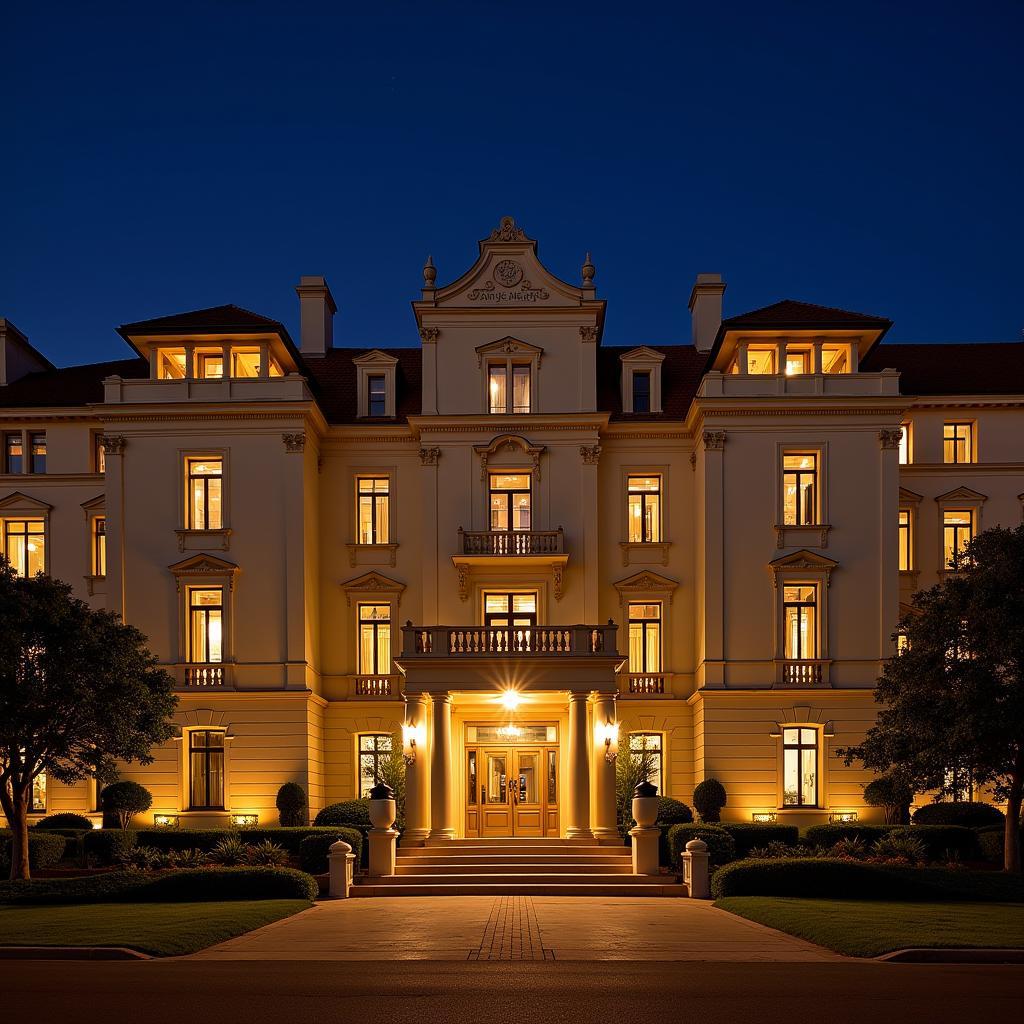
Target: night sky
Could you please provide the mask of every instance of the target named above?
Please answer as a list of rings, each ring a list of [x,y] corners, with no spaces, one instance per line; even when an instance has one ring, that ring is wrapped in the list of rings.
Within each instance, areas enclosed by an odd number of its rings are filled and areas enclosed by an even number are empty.
[[[279,319],[297,336],[298,303],[293,288],[300,274],[325,274],[338,301],[335,344],[372,347],[419,343],[408,302],[418,296],[424,257],[433,254],[440,285],[463,273],[500,217],[510,213],[538,243],[550,270],[575,283],[586,250],[593,252],[599,295],[610,300],[605,344],[669,343],[689,340],[687,298],[697,271],[723,273],[726,316],[788,297],[890,316],[894,341],[1020,340],[1024,321],[1024,3],[646,4],[418,3],[10,3],[0,17],[2,120],[0,310],[58,365],[127,355],[113,328],[121,323],[230,301]]]

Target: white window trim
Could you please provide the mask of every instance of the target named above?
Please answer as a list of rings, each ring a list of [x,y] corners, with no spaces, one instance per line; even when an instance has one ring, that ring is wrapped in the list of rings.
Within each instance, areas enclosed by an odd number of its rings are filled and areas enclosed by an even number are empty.
[[[394,418],[396,414],[396,370],[398,359],[376,349],[352,360],[357,369],[357,418],[365,418],[369,417],[368,381],[370,376],[383,376],[385,380],[385,413],[383,418]]]
[[[624,413],[633,414],[633,375],[637,372],[650,372],[650,412],[638,415],[653,415],[662,413],[662,391],[661,370],[665,355],[649,347],[643,346],[623,354],[619,357],[621,365],[621,392],[622,408]]]
[[[977,419],[968,417],[952,417],[943,419],[942,426],[942,432],[940,436],[940,464],[947,466],[957,466],[976,465],[979,461],[979,428]],[[945,462],[945,428],[950,425],[968,425],[970,429],[970,457],[968,462]]]
[[[352,527],[350,533],[351,540],[346,545],[348,551],[350,568],[362,564],[388,564],[391,568],[396,565],[398,543],[397,534],[397,502],[398,480],[397,467],[354,466],[350,472],[350,492],[352,496]],[[385,543],[368,544],[359,542],[359,479],[372,477],[388,479],[388,531],[389,541]]]
[[[230,550],[231,525],[230,448],[209,448],[178,449],[178,526],[176,533],[179,551]],[[188,525],[190,496],[188,486],[188,466],[189,460],[221,459],[221,527],[214,529],[192,529]]]
[[[621,499],[620,508],[621,521],[620,546],[623,568],[633,564],[651,564],[658,563],[667,567],[672,542],[667,534],[671,520],[669,510],[669,466],[665,464],[623,465],[620,470],[621,483],[620,488]],[[660,518],[660,540],[651,542],[629,542],[629,478],[635,476],[656,476],[660,478],[660,497],[661,501]]]
[[[956,570],[946,567],[944,553],[945,528],[944,517],[945,512],[961,509],[971,510],[973,520],[972,539],[984,530],[982,522],[984,504],[987,500],[987,496],[966,487],[961,486],[934,498],[938,508],[938,575],[940,579]]]
[[[817,658],[805,660],[820,665],[820,686],[828,686],[830,661],[828,595],[832,573],[840,563],[806,549],[774,560],[769,565],[773,573],[774,596],[773,607],[773,618],[775,685],[781,688],[785,683],[785,666],[791,662],[785,656],[784,588],[788,586],[816,586],[816,600]]]
[[[50,504],[19,491],[14,491],[0,502],[0,531],[4,531],[0,536],[0,554],[5,552],[6,520],[43,522],[44,552],[44,573],[51,574],[51,537],[50,514],[53,508]]]
[[[803,443],[796,441],[776,443],[775,503],[776,511],[775,529],[778,549],[796,546],[827,548],[831,529],[828,502],[828,463],[829,443],[823,441]],[[784,477],[784,459],[787,454],[815,454],[817,463],[816,497],[817,503],[817,523],[787,526],[784,522],[784,502],[785,498]]]

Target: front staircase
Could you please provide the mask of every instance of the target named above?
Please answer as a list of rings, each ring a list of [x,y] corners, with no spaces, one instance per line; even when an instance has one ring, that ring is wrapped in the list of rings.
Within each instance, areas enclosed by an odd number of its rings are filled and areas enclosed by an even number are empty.
[[[631,851],[622,845],[601,845],[594,839],[520,838],[491,838],[429,841],[423,846],[403,846],[398,849],[396,875],[359,879],[350,891],[353,897],[384,896],[485,895],[687,896],[687,888],[672,876],[641,876],[632,874]]]

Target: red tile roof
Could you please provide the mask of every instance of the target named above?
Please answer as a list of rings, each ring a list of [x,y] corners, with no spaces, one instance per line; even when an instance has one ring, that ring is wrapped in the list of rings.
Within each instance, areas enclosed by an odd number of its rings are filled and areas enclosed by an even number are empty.
[[[722,323],[723,328],[750,327],[809,329],[819,328],[869,326],[878,329],[888,329],[892,322],[886,318],[789,299],[784,299],[770,305],[725,319]]]
[[[900,392],[907,395],[947,395],[1024,394],[1024,342],[988,343],[881,344],[871,351],[861,364],[861,369],[871,372],[893,367],[901,372]]]
[[[599,410],[610,412],[614,420],[633,421],[674,419],[683,420],[700,384],[707,360],[707,354],[699,352],[690,344],[662,346],[645,346],[665,355],[662,365],[662,413],[632,414],[622,412],[621,375],[620,356],[633,350],[638,346],[618,347],[600,346],[597,351],[597,406]]]
[[[16,408],[81,406],[103,401],[102,379],[116,374],[126,378],[146,378],[149,373],[148,362],[141,357],[34,372],[0,389],[0,407]]]
[[[122,334],[176,333],[204,328],[215,328],[218,332],[247,331],[264,333],[268,330],[284,330],[283,325],[279,322],[233,304],[227,304],[160,317],[123,325],[117,330]]]
[[[394,420],[384,419],[379,422],[402,422],[421,411],[421,350],[417,348],[388,348],[384,349],[333,349],[322,357],[302,357],[319,404],[327,420],[332,423],[376,422],[368,419],[357,420],[357,369],[352,360],[373,351],[380,351],[397,359],[396,374],[396,416]]]

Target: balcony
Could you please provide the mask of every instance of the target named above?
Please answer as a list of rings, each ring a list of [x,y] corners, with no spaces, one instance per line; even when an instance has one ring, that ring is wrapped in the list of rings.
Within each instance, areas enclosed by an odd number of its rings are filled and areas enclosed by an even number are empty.
[[[667,673],[628,673],[628,694],[635,696],[657,696],[666,694],[666,687]]]
[[[811,687],[820,686],[823,681],[823,667],[829,662],[820,660],[805,660],[801,661],[786,661],[781,663],[782,674],[781,685],[799,687]]]
[[[399,676],[392,674],[360,674],[353,677],[354,683],[354,695],[358,697],[375,698],[387,698],[399,696],[400,691]]]
[[[403,659],[437,658],[562,658],[617,657],[616,636],[618,627],[611,621],[606,625],[534,626],[511,628],[497,628],[466,626],[415,626],[410,623],[403,627]]]
[[[191,689],[200,689],[223,688],[225,684],[225,666],[221,663],[216,664],[191,664],[184,666],[184,686]]]
[[[553,555],[564,555],[564,533],[561,527],[557,530],[539,531],[479,531],[469,532],[459,528],[459,553],[468,557],[479,556],[515,557]]]

